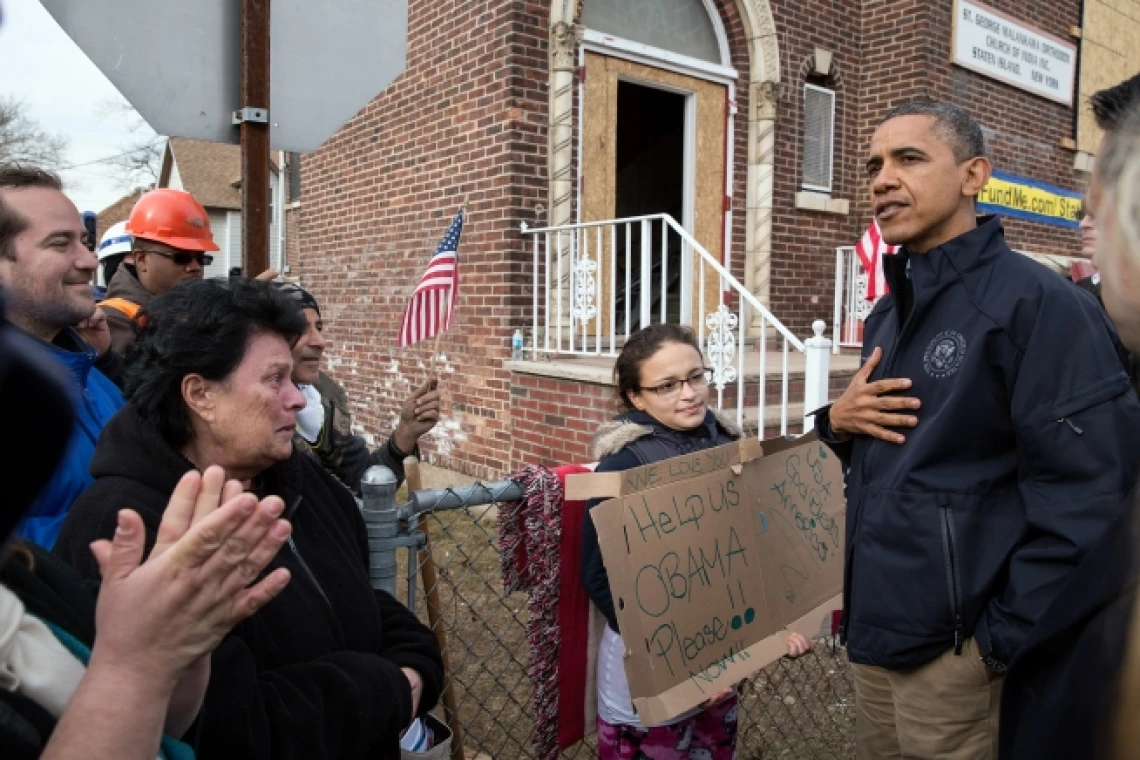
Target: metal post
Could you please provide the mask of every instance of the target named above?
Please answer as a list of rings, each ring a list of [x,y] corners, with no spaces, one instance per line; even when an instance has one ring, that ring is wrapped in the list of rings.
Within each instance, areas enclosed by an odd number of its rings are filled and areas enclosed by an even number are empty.
[[[243,217],[242,222],[243,274],[253,277],[268,269],[269,234],[270,156],[268,111],[270,106],[270,0],[241,0],[241,110],[234,114],[234,122],[240,126],[242,176],[241,187]]]
[[[812,327],[814,336],[804,341],[805,349],[805,381],[804,420],[805,432],[809,431],[814,424],[813,418],[815,412],[829,402],[829,364],[832,341],[824,336],[826,325],[823,320],[814,320]]]
[[[416,576],[415,569],[417,565],[417,555],[422,549],[415,545],[407,545],[407,566],[408,570],[406,579],[407,597],[407,606],[409,610],[415,611],[416,607]]]
[[[425,594],[429,624],[439,645],[444,666],[444,684],[441,696],[447,726],[452,732],[451,760],[465,760],[462,742],[462,728],[459,716],[458,704],[447,642],[447,636],[442,614],[442,605],[439,592],[438,570],[431,552],[430,536],[426,514],[421,513],[418,520],[419,529],[425,539],[420,551],[419,563]],[[404,460],[405,474],[409,492],[414,494],[423,488],[418,458],[410,457]],[[414,584],[414,575],[409,571],[410,587]],[[409,605],[414,612],[414,605]]]
[[[369,577],[374,588],[383,590],[394,596],[397,572],[396,548],[407,543],[398,540],[399,520],[395,499],[397,480],[393,472],[387,467],[375,465],[367,469],[362,479],[363,508],[362,513],[366,525],[369,548]]]
[[[648,220],[642,219],[641,224],[641,262],[640,285],[640,326],[644,328],[649,326],[651,321],[652,272],[651,247],[651,230]]]
[[[836,247],[836,270],[834,292],[833,321],[833,351],[838,355],[841,341],[843,298],[843,289],[845,257],[844,248]]]

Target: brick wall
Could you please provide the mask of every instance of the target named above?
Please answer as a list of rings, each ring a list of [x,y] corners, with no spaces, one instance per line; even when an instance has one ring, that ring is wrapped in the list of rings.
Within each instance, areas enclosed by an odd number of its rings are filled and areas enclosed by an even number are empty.
[[[509,375],[501,367],[513,328],[523,323],[523,306],[529,303],[529,264],[517,232],[520,220],[533,220],[534,205],[545,197],[545,148],[547,5],[519,0],[414,0],[410,1],[407,71],[303,164],[301,250],[293,271],[320,301],[331,347],[328,370],[347,387],[358,428],[377,440],[392,427],[399,403],[427,375],[431,348],[398,349],[395,344],[399,322],[411,290],[464,196],[469,198],[469,216],[460,247],[461,293],[455,320],[441,347],[447,361],[441,362],[446,421],[421,443],[428,460],[485,478],[501,474],[510,446]]]
[[[531,463],[552,466],[573,463],[586,463],[590,461],[589,444],[600,425],[611,418],[616,409],[612,387],[587,382],[541,377],[518,373],[512,377],[511,396],[511,413],[515,423],[510,461],[512,471]]]
[[[864,194],[865,184],[857,168],[865,148],[858,129],[862,66],[861,57],[862,33],[858,21],[862,7],[873,3],[856,0],[772,0],[779,45],[782,83],[776,130],[771,292],[772,312],[800,337],[811,336],[810,322],[821,318],[830,324],[833,306],[836,246],[852,244],[861,235],[870,218],[854,212],[847,216],[795,209],[794,194],[800,190],[803,125],[803,90],[816,46],[833,52],[832,73],[827,84],[836,91],[836,124],[832,198],[854,200]]]
[[[285,248],[284,253],[285,265],[292,268],[290,276],[295,276],[301,252],[301,206],[287,206],[285,210]]]

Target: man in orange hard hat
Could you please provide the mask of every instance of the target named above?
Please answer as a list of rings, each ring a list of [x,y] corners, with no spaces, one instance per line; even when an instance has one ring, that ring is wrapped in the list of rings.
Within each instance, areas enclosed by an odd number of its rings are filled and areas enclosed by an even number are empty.
[[[188,192],[161,187],[144,194],[134,206],[126,225],[126,232],[130,235],[134,264],[125,263],[118,268],[108,285],[107,298],[98,304],[107,315],[114,349],[122,354],[135,340],[135,317],[151,298],[188,279],[201,279],[214,257],[208,253],[219,250],[212,237],[208,216],[203,206]]]

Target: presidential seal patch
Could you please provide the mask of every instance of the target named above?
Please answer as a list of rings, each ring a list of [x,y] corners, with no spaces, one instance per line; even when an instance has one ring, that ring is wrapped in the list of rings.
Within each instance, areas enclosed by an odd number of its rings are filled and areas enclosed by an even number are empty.
[[[965,354],[966,342],[962,334],[956,331],[944,331],[937,334],[931,341],[925,351],[923,365],[924,369],[928,375],[937,379],[945,378],[954,374],[960,366]]]

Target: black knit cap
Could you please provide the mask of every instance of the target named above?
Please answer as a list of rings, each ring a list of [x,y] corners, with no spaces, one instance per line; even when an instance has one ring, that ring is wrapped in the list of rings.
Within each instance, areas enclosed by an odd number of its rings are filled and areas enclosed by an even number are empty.
[[[310,308],[316,310],[320,315],[320,309],[318,304],[313,296],[299,285],[295,283],[285,282],[274,282],[274,284],[284,295],[297,302],[301,309]]]

